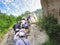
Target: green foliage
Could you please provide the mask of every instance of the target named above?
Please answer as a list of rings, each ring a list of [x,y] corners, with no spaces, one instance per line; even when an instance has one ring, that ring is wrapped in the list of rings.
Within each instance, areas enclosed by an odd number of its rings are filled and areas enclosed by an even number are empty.
[[[9,16],[4,13],[5,14],[1,13],[0,14],[0,37],[4,35],[2,34],[5,34],[8,30],[9,26],[10,28],[12,24],[13,25],[15,23],[17,22],[15,21],[20,21],[21,20],[23,16],[26,16],[31,13],[28,11],[24,12],[26,13],[19,15],[21,16],[16,17],[12,15],[9,15]]]
[[[1,13],[0,16],[0,36],[1,36],[7,32],[9,27],[16,22],[16,17],[15,17],[12,15],[9,16],[5,14]]]
[[[58,22],[56,18],[53,17],[55,16],[53,16],[49,14],[50,15],[45,16],[44,14],[42,18],[40,18],[38,23],[41,28],[45,30],[46,30],[46,31],[50,38],[50,41],[53,42],[51,45],[60,45],[59,41],[60,43],[60,34],[59,36],[60,32],[60,25],[59,27]]]
[[[26,18],[30,13],[31,12],[27,11],[25,13],[20,15],[17,17],[17,21],[20,21],[24,15]]]
[[[8,21],[10,24],[11,25],[15,23],[17,18],[18,17],[16,17],[12,15],[10,15]]]
[[[17,17],[17,21],[20,21],[24,15],[25,14],[21,14],[21,15]]]
[[[37,14],[41,14],[42,13],[42,9],[38,9],[34,12]]]
[[[42,9],[38,9],[33,13],[37,13],[35,14],[39,17],[40,16],[41,18],[42,14]]]
[[[24,14],[25,17],[26,15],[26,17],[31,13],[28,11],[27,10]]]
[[[27,15],[31,13],[28,11],[25,12],[26,16]]]
[[[51,45],[51,43],[49,39],[48,41],[47,41],[41,45]]]

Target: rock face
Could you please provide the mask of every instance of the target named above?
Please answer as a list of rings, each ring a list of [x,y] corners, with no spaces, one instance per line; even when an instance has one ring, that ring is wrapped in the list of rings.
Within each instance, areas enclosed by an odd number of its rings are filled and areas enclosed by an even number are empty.
[[[46,42],[49,38],[45,31],[43,30],[36,24],[38,20],[37,21],[37,17],[36,14],[32,13],[34,14],[31,14],[30,23],[31,23],[29,28],[30,32],[30,36],[28,38],[31,44],[32,45],[41,45]]]
[[[48,36],[45,31],[42,30],[43,31],[39,31],[41,30],[39,26],[38,28],[38,25],[34,24],[31,24],[30,29],[30,36],[28,38],[30,41],[31,45],[42,45],[44,43],[49,39]]]
[[[42,7],[43,13],[47,15],[47,14],[51,14],[55,16],[54,17],[58,19],[58,23],[60,24],[60,0],[41,0]]]
[[[38,19],[37,15],[35,13],[31,13],[30,16],[30,23],[37,23]]]
[[[9,33],[8,31],[6,35],[5,33],[4,39],[2,39],[2,42],[1,40],[0,45],[12,45],[12,40],[14,33],[13,29],[10,29]]]

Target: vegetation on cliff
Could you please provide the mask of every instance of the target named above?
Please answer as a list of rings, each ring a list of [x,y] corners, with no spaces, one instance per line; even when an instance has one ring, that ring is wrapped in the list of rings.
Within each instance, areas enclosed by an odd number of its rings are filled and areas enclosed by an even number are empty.
[[[40,17],[39,20],[38,25],[44,30],[45,30],[48,35],[50,39],[50,45],[59,45],[60,43],[59,44],[60,40],[60,32],[59,34],[60,30],[60,25],[58,25],[58,22],[56,18],[53,17],[55,16],[53,16],[50,14],[46,16],[44,14],[41,19]],[[47,43],[46,45],[48,45]]]

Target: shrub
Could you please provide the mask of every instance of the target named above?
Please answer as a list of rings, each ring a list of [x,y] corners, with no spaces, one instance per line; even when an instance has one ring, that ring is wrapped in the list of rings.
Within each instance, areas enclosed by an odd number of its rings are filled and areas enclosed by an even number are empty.
[[[51,43],[53,41],[52,45],[60,45],[59,40],[60,42],[60,34],[59,36],[60,32],[60,25],[58,25],[58,22],[56,18],[53,17],[55,16],[53,16],[50,14],[46,16],[44,14],[41,19],[40,17],[38,23],[38,24],[41,28],[45,30],[50,38]]]

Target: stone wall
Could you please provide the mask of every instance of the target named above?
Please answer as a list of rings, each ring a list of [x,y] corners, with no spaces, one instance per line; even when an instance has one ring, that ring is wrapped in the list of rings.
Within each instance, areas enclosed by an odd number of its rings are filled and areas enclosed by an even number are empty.
[[[49,14],[53,14],[55,18],[59,19],[58,20],[59,25],[60,23],[60,0],[41,0],[42,8],[43,12],[45,15]]]

